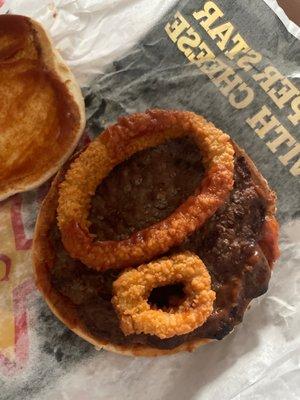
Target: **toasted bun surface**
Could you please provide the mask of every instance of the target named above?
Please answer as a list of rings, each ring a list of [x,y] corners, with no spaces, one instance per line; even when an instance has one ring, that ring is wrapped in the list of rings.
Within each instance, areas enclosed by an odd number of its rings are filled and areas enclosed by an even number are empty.
[[[164,350],[140,344],[132,345],[118,345],[105,341],[100,340],[89,332],[87,330],[79,318],[76,308],[72,302],[55,290],[51,284],[49,271],[47,267],[53,256],[53,250],[49,244],[48,234],[51,227],[51,223],[56,223],[56,214],[58,191],[58,185],[61,179],[62,172],[57,175],[52,184],[51,188],[42,205],[36,226],[34,238],[33,257],[36,283],[53,313],[67,326],[75,333],[92,344],[98,349],[103,349],[124,355],[139,356],[153,356],[168,355],[183,351],[192,351],[202,345],[212,341],[211,339],[199,339],[192,342],[190,341],[172,349]],[[261,196],[266,200],[267,207],[266,214],[266,218],[274,218],[276,196],[270,189],[266,181],[259,172],[251,160],[242,149],[233,143],[236,154],[245,157],[253,179]]]
[[[83,131],[85,124],[85,114],[83,97],[73,75],[53,46],[50,39],[40,24],[30,18],[14,15],[0,15],[0,160],[0,201],[16,193],[35,188],[52,176],[67,159],[73,151]]]

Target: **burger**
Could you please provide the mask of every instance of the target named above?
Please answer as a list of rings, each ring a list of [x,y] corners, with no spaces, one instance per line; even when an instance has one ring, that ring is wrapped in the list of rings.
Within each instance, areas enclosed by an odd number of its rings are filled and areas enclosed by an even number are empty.
[[[122,354],[138,356],[157,356],[192,350],[213,340],[221,340],[241,322],[251,300],[264,294],[267,290],[274,263],[278,257],[278,224],[276,220],[276,196],[246,153],[226,134],[200,116],[188,111],[154,109],[141,113],[120,117],[116,124],[110,126],[85,148],[73,156],[56,176],[42,205],[36,224],[33,247],[33,257],[36,283],[53,313],[74,332],[97,347]]]

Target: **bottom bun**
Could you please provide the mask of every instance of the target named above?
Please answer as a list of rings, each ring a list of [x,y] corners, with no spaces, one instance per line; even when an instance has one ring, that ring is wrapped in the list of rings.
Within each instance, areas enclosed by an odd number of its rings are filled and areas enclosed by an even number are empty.
[[[49,266],[54,256],[54,252],[49,239],[49,232],[51,228],[56,222],[56,215],[58,191],[58,186],[64,174],[65,169],[56,176],[57,177],[53,180],[51,188],[44,201],[38,218],[35,230],[33,250],[33,257],[35,277],[37,286],[43,295],[50,308],[57,318],[79,336],[96,347],[98,350],[103,349],[120,354],[134,356],[157,356],[174,354],[183,351],[191,352],[200,346],[215,340],[216,339],[200,339],[190,340],[171,349],[162,349],[153,347],[143,344],[125,344],[119,345],[100,339],[87,330],[80,318],[77,306],[53,287],[49,270]],[[269,188],[267,183],[248,156],[233,142],[236,153],[242,155],[246,160],[254,182],[261,195],[266,201],[267,206],[266,217],[274,218],[275,208],[275,195]],[[270,268],[277,255],[272,258],[268,258]],[[278,240],[274,237],[275,249]]]

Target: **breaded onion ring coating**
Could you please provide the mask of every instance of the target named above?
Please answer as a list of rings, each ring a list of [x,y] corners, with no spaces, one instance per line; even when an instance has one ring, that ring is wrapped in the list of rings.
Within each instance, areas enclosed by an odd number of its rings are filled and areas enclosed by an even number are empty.
[[[210,276],[205,266],[198,256],[189,252],[175,255],[169,258],[161,258],[161,259],[124,272],[118,278],[113,284],[113,291],[114,295],[112,302],[120,320],[120,327],[125,335],[141,333],[155,335],[162,339],[184,334],[192,331],[203,324],[207,319],[213,310],[213,303],[215,299],[215,293],[211,288],[211,281]],[[167,312],[160,309],[152,309],[147,300],[153,288],[181,282],[184,284],[184,291],[186,295],[184,302],[175,309],[171,309]]]
[[[144,113],[131,115],[119,118],[118,123],[109,127],[87,147],[72,164],[60,186],[58,213],[58,221],[64,246],[73,258],[80,259],[84,264],[97,270],[103,270],[113,268],[122,268],[146,262],[164,253],[174,246],[179,244],[189,235],[205,223],[208,218],[222,205],[233,186],[234,151],[228,136],[201,117],[191,112],[155,110],[151,110]],[[133,234],[127,239],[119,241],[97,241],[89,231],[90,222],[88,218],[91,200],[97,187],[116,165],[127,159],[138,151],[161,144],[168,139],[175,138],[188,135],[192,136],[203,153],[203,160],[206,170],[202,182],[193,194],[169,216],[163,220]]]

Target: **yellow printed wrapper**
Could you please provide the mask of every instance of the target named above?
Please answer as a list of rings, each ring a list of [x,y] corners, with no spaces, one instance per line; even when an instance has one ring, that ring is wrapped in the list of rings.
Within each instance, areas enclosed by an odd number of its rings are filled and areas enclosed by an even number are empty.
[[[17,195],[0,204],[0,219],[1,223],[0,236],[0,369],[7,373],[12,373],[23,367],[26,363],[28,356],[29,349],[28,332],[28,319],[26,303],[29,296],[33,289],[33,275],[30,251],[32,243],[32,239],[28,235],[25,230],[22,212],[22,195]]]

